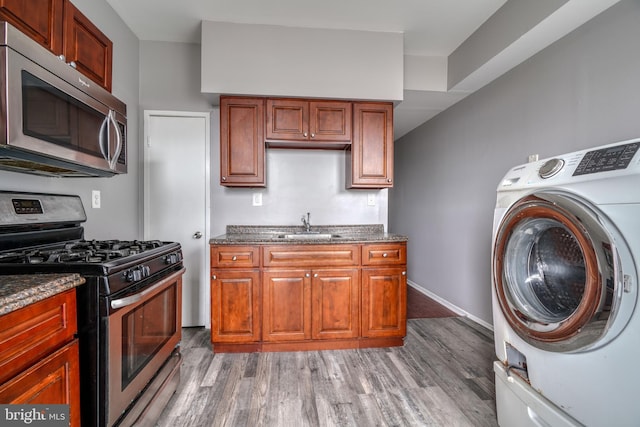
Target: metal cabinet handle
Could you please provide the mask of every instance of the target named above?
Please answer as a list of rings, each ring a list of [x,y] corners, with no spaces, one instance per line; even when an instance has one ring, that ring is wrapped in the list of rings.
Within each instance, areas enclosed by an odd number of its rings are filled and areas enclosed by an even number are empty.
[[[311,274],[307,273],[306,272],[305,277],[310,277],[310,275]]]
[[[384,258],[388,257],[388,254],[387,253],[383,253],[382,257]]]
[[[406,276],[406,271],[403,271],[402,274],[404,276]]]
[[[233,256],[232,259],[232,261],[236,261],[237,260],[237,256]]]
[[[317,272],[316,274],[315,272],[314,277],[316,277],[317,279],[318,275]]]
[[[226,179],[226,176],[222,176],[221,179],[222,181],[226,181],[227,177]]]
[[[212,275],[212,280],[217,280],[217,276],[216,275]]]
[[[315,134],[313,133],[311,133],[311,138],[315,138]]]
[[[196,239],[200,239],[202,237],[202,233],[198,231],[194,233],[192,237]]]
[[[308,135],[307,131],[306,133],[305,131],[303,134],[304,137],[307,137]]]

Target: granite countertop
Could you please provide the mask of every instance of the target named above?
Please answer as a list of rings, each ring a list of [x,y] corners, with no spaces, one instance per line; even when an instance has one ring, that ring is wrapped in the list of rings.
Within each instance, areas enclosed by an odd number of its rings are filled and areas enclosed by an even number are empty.
[[[85,283],[85,279],[78,274],[68,274],[35,274],[13,275],[0,275],[0,315],[3,315],[60,293]]]
[[[373,243],[406,242],[409,237],[401,235],[386,233],[382,224],[365,225],[350,225],[312,226],[311,230],[314,234],[305,234],[302,226],[261,226],[229,225],[226,229],[226,234],[211,238],[209,243],[217,245],[284,244],[328,244],[351,243]],[[330,235],[330,237],[318,238],[315,234]],[[294,234],[295,239],[284,236]]]

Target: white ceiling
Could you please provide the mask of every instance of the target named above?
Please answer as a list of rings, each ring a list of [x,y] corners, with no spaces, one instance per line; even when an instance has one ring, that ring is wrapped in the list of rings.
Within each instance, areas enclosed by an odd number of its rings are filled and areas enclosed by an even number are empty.
[[[404,53],[411,56],[446,58],[471,36],[499,9],[507,6],[505,0],[212,0],[106,0],[140,40],[200,43],[200,24],[202,20],[250,24],[257,24],[386,32],[400,32],[404,34]],[[549,20],[546,16],[527,33],[512,40],[514,46],[526,35],[534,33],[536,27],[546,29],[546,33],[554,33],[552,37],[538,34],[536,39],[546,39],[532,48],[530,41],[521,49],[516,46],[510,51],[508,60],[496,61],[501,65],[489,64],[489,75],[474,78],[478,83],[464,86],[464,90],[449,91],[445,88],[436,91],[405,90],[404,101],[395,107],[395,137],[398,138],[517,64],[512,62],[520,62],[617,1],[613,0],[557,0],[561,12],[554,21],[561,30],[542,25]],[[577,8],[585,9],[585,5],[592,5],[587,13],[576,13]],[[509,0],[510,3],[522,3],[522,0]],[[514,55],[514,51],[525,52]],[[442,76],[446,82],[446,74]]]

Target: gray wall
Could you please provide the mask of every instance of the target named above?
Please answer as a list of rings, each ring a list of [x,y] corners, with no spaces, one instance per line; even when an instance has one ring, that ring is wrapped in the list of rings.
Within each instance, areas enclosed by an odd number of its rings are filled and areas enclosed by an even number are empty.
[[[113,71],[113,94],[127,104],[129,156],[128,174],[109,178],[48,178],[10,172],[0,171],[0,190],[60,193],[81,195],[88,219],[85,225],[85,235],[89,238],[112,238],[127,239],[140,238],[142,233],[139,221],[139,208],[138,201],[140,197],[138,176],[140,169],[138,149],[138,40],[113,10],[105,1],[85,0],[73,0],[74,4],[114,42]],[[91,190],[101,190],[102,204],[101,209],[92,209],[90,202]]]
[[[198,45],[178,43],[140,41],[140,132],[142,132],[143,110],[212,111],[211,160],[211,236],[223,234],[226,226],[232,224],[275,225],[299,225],[302,214],[311,212],[311,224],[382,224],[387,226],[388,190],[344,190],[345,153],[340,151],[272,149],[267,151],[267,189],[226,188],[219,185],[219,145],[218,110],[214,110],[208,96],[200,93],[200,50]],[[262,193],[263,205],[258,207],[252,206],[252,195],[257,192]],[[376,195],[376,206],[367,206],[367,196],[370,192]]]
[[[396,143],[395,185],[389,196],[389,231],[409,235],[408,268],[409,280],[421,288],[445,300],[487,323],[491,323],[490,259],[492,223],[496,186],[509,167],[526,162],[528,154],[539,154],[541,159],[563,153],[640,136],[639,106],[640,102],[640,51],[637,44],[640,39],[640,0],[627,0],[619,3],[503,76],[405,136]]]

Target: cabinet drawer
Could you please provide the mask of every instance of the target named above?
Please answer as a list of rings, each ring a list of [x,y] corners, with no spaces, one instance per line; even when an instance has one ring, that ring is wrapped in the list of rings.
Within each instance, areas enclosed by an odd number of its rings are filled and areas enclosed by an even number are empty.
[[[77,331],[75,289],[71,289],[64,292],[7,314],[0,318],[0,383],[4,382],[18,373],[73,339],[74,335]]]
[[[406,264],[406,243],[394,243],[390,244],[380,244],[362,245],[362,265],[393,265]]]
[[[244,268],[251,267],[259,267],[259,247],[243,246],[211,246],[211,268],[222,267],[227,268],[240,267]]]
[[[360,264],[360,257],[358,245],[280,245],[278,246],[265,246],[263,250],[263,263],[264,267],[278,267],[282,266],[293,267],[317,267],[355,266]]]

